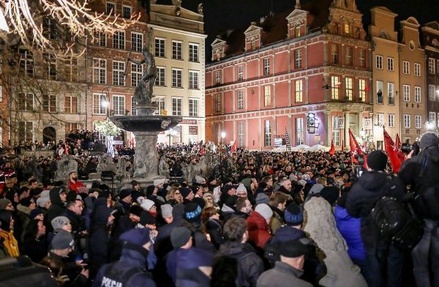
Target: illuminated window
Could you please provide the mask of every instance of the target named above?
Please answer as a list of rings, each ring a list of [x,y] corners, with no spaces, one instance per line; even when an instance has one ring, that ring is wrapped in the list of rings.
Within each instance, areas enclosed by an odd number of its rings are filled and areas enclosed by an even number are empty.
[[[345,94],[348,101],[352,101],[353,99],[353,78],[347,77],[345,79]]]
[[[270,106],[271,104],[271,86],[264,86],[264,106]]]
[[[303,100],[303,81],[301,80],[296,80],[295,85],[295,101],[298,102],[302,102]]]

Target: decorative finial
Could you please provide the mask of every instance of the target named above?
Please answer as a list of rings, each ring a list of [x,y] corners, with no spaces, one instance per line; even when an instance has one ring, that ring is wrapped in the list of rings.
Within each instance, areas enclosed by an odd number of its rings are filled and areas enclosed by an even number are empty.
[[[301,5],[300,0],[296,0],[295,9],[301,9]]]

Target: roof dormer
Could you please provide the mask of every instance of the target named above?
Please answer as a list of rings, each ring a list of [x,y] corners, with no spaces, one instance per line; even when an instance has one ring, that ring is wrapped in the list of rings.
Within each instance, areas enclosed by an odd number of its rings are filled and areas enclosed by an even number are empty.
[[[291,39],[297,38],[303,36],[307,33],[307,21],[308,13],[310,12],[300,9],[300,5],[296,5],[295,9],[286,17],[288,28],[288,38]]]
[[[226,41],[223,40],[217,37],[211,45],[212,49],[212,55],[211,60],[214,61],[218,61],[224,58],[226,50],[227,45]]]
[[[255,50],[261,47],[261,40],[262,28],[256,25],[256,22],[252,22],[251,24],[244,33],[245,35],[245,51],[250,51]]]

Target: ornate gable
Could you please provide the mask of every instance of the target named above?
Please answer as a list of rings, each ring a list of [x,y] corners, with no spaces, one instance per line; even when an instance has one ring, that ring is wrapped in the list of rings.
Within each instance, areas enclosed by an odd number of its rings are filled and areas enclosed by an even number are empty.
[[[292,12],[286,17],[288,25],[288,38],[291,39],[300,37],[306,34],[307,32],[307,27],[308,25],[307,20],[308,14],[309,12],[301,9],[296,6],[296,9]]]
[[[212,55],[211,60],[214,61],[218,61],[222,59],[225,55],[225,53],[227,45],[226,41],[223,40],[217,37],[211,45],[212,49]]]
[[[258,49],[261,47],[261,40],[262,28],[256,25],[256,22],[252,22],[250,26],[248,27],[244,33],[245,35],[245,51],[250,51]]]
[[[357,8],[355,0],[334,0],[329,10],[330,10],[328,29],[328,33],[340,35],[346,37],[351,37],[357,39],[365,40],[366,34],[363,27],[362,19],[362,15]]]

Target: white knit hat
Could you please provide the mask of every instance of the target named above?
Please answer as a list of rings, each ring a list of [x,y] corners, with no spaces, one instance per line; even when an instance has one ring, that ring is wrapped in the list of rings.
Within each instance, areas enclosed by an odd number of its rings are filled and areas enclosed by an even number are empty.
[[[256,212],[258,213],[267,220],[268,219],[269,219],[273,216],[273,212],[271,208],[266,204],[265,203],[261,203],[256,206],[255,211]]]
[[[144,210],[149,211],[152,207],[153,206],[155,205],[155,202],[149,199],[144,199],[141,203],[140,205]]]

